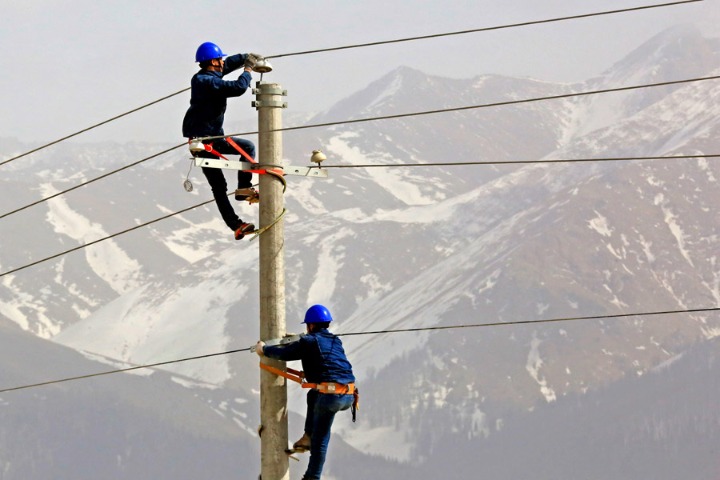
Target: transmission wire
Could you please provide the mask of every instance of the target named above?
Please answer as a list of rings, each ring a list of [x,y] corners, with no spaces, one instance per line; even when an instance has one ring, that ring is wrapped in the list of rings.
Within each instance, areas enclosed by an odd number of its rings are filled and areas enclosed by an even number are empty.
[[[379,330],[373,331],[340,333],[336,336],[355,336],[432,331],[459,329],[507,326],[565,322],[594,320],[615,319],[640,316],[649,316],[679,314],[706,313],[720,311],[720,307],[701,308],[618,314],[570,317],[535,320],[501,322],[414,328]],[[0,389],[0,393],[27,389],[114,374],[184,362],[249,351],[252,347],[244,348],[177,359],[119,369],[69,377],[2,389]]]
[[[536,25],[606,15],[636,11],[672,6],[689,3],[699,2],[704,0],[686,0],[660,4],[656,4],[583,14],[531,21],[488,27],[484,27],[459,31],[411,37],[382,41],[354,44],[343,46],[308,50],[291,53],[273,55],[264,57],[268,59],[310,54],[382,45],[437,38],[474,33],[484,32],[504,29]]]
[[[463,111],[474,109],[488,108],[551,100],[600,94],[689,83],[720,79],[720,76],[711,76],[641,85],[589,91],[558,95],[474,105],[400,114],[363,118],[359,119],[328,122],[275,129],[268,130],[268,133],[272,132],[295,131],[308,129],[343,125],[427,115]],[[1,219],[91,183],[124,170],[181,147],[187,143],[183,143],[130,164],[44,198],[1,215]],[[220,136],[202,137],[202,140],[210,140],[224,138],[230,136],[244,136],[258,134],[258,131],[236,133]]]
[[[490,165],[497,166],[519,164],[543,164],[599,162],[622,161],[641,161],[704,158],[719,158],[720,154],[699,154],[694,155],[659,156],[655,157],[615,157],[571,159],[559,159],[515,161],[480,161],[436,163],[398,164],[366,164],[332,165],[323,166],[322,169],[371,168],[414,167],[434,167]],[[101,242],[166,219],[213,202],[212,199],[140,224],[124,230],[69,249],[64,251],[13,269],[0,273],[0,277],[15,273],[28,268],[82,249]],[[234,191],[227,195],[233,195]]]
[[[647,156],[637,157],[608,157],[564,159],[522,160],[492,161],[481,161],[449,162],[445,163],[441,162],[419,163],[410,164],[406,163],[390,164],[356,164],[334,165],[324,165],[320,168],[327,169],[366,168],[418,167],[470,166],[485,165],[491,165],[495,166],[508,165],[546,164],[569,163],[610,162],[619,161],[640,161],[663,160],[681,159],[704,158],[719,158],[720,154],[700,154],[696,155]]]
[[[395,119],[436,114],[513,105],[594,95],[599,94],[610,93],[691,83],[720,79],[720,75],[711,76],[631,86],[611,88],[533,98],[463,106],[423,111],[346,120],[320,123],[275,129],[271,129],[266,132],[273,132],[294,131],[315,128],[352,124],[383,120]],[[214,136],[202,137],[201,140],[212,140],[232,136],[246,135],[253,132],[243,132],[220,136]]]
[[[186,88],[133,109],[78,131],[48,143],[16,156],[0,162],[0,166],[4,165],[20,158],[24,157],[41,150],[69,139],[98,127],[119,119],[143,109],[190,90],[190,88]]]
[[[420,40],[438,38],[448,36],[459,35],[534,25],[613,14],[658,8],[700,2],[705,0],[684,0],[680,1],[642,6],[561,17],[481,28],[397,39],[392,40],[371,42],[366,43],[289,53],[272,55],[264,58],[277,58],[365,47]],[[101,126],[119,119],[190,90],[188,87],[115,116],[38,147],[0,162],[1,166],[46,148],[64,141]]]
[[[2,215],[0,215],[0,219],[4,218],[8,216],[44,202],[51,199],[67,193],[74,190],[115,174],[132,167],[181,147],[187,145],[186,143],[182,143],[132,163],[106,173],[99,176],[76,185],[65,190],[63,190],[54,194],[13,210]]]
[[[144,227],[152,224],[208,204],[214,202],[214,199],[206,201],[183,209],[154,219],[145,223],[139,224],[124,230],[69,249],[64,251],[11,270],[1,273],[0,277],[12,274],[25,269],[45,262],[85,248],[101,242]]]

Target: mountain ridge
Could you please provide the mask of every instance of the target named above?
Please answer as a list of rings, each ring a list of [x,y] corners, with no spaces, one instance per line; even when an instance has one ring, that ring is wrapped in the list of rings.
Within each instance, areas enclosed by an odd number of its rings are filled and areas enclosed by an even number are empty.
[[[330,304],[340,333],[457,325],[709,306],[720,302],[720,277],[717,271],[718,218],[713,205],[719,197],[717,162],[701,158],[678,161],[610,162],[516,166],[333,169],[327,180],[289,178],[286,225],[287,330],[297,330],[306,304]],[[487,328],[471,333],[457,330],[347,337],[343,339],[363,390],[363,412],[358,425],[338,424],[338,437],[350,443],[343,455],[388,471],[395,468],[361,452],[421,463],[425,479],[441,462],[436,456],[447,439],[490,451],[506,425],[524,422],[572,399],[649,375],[706,344],[716,346],[720,319],[708,314],[667,318]],[[257,339],[257,250],[249,243],[233,243],[211,205],[111,241],[130,261],[103,262],[103,254],[88,252],[34,268],[33,276],[14,275],[1,279],[0,313],[25,329],[66,345],[137,364],[249,346]],[[352,126],[335,126],[322,133],[287,134],[287,158],[300,158],[309,145],[322,145],[332,165],[405,164],[458,161],[609,157],[717,153],[720,128],[716,107],[720,89],[709,81],[660,90],[652,100],[636,91],[608,97],[554,101]],[[120,227],[116,220],[139,223],[149,212],[162,215],[205,197],[180,192],[186,166],[171,174],[166,159],[127,173],[114,188],[88,186],[83,192],[29,212],[30,222],[59,248]],[[618,78],[660,78],[644,71],[616,71],[579,85],[553,85],[546,82],[488,76],[449,81],[456,89],[435,89],[441,80],[402,67],[313,120],[380,114],[564,93]],[[186,363],[169,370],[207,384],[201,388],[186,381],[188,395],[240,393],[248,398],[258,375],[244,354],[222,357],[212,364]],[[60,161],[61,167],[40,182],[41,189],[60,188],[86,174]],[[15,241],[0,257],[0,264],[32,258],[33,234]],[[686,61],[682,48],[667,58],[667,72]],[[642,48],[661,52],[675,34],[671,33]],[[291,391],[290,410],[303,414],[302,394]],[[32,179],[11,187],[22,201],[33,196],[20,187],[39,183]],[[27,220],[8,217],[12,231],[23,232]],[[185,166],[187,153],[176,154],[172,160]],[[241,206],[244,217],[257,215],[251,207]],[[53,279],[38,291],[37,278]],[[478,468],[469,458],[462,468]],[[345,476],[331,464],[332,476]],[[713,52],[714,40],[701,47]],[[523,442],[516,433],[507,442]]]

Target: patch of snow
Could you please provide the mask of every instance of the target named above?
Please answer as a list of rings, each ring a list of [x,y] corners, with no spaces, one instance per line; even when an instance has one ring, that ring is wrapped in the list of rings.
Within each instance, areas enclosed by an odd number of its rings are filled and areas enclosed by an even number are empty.
[[[316,246],[318,253],[318,266],[313,281],[308,290],[307,305],[331,303],[336,285],[336,278],[338,273],[342,266],[345,255],[344,247],[338,247],[339,241],[347,237],[351,237],[355,234],[350,228],[343,228],[334,234],[323,238]]]
[[[712,283],[704,281],[702,283],[709,291],[715,300],[716,304],[720,304],[720,272],[717,267],[718,267],[718,257],[712,256],[709,260],[712,270],[711,272],[713,277]]]
[[[677,218],[667,205],[662,194],[658,194],[655,198],[655,205],[659,205],[664,215],[664,220],[673,236],[676,240],[679,249],[682,255],[691,266],[694,267],[692,260],[688,251],[685,246],[685,236],[683,231],[676,221]]]
[[[380,94],[365,108],[368,110],[377,105],[387,98],[392,98],[402,87],[402,75],[396,75],[392,80],[390,84],[384,86]]]
[[[640,243],[643,249],[643,252],[645,256],[649,263],[653,263],[655,261],[655,257],[650,250],[651,245],[652,247],[652,242],[646,240],[643,236],[644,235],[639,234],[638,237],[640,241]]]
[[[701,170],[705,171],[707,174],[709,183],[710,182],[717,182],[717,180],[714,176],[712,170],[710,170],[708,160],[707,158],[699,158],[698,160],[698,164]]]
[[[30,321],[27,315],[22,311],[27,310],[33,313],[38,321],[36,334],[42,338],[49,339],[60,331],[60,326],[48,318],[46,314],[48,310],[44,304],[42,298],[35,298],[30,294],[12,286],[14,275],[9,275],[2,278],[2,286],[11,292],[11,300],[7,301],[0,300],[0,313],[17,324],[24,330],[28,331],[30,328]]]
[[[83,250],[88,263],[92,270],[116,292],[122,294],[137,287],[141,284],[140,273],[141,266],[137,261],[129,257],[117,244],[114,240],[110,239],[96,244]],[[48,203],[49,210],[47,219],[57,233],[67,236],[83,244],[108,236],[100,224],[92,222],[70,208],[64,198],[57,197]],[[50,184],[44,184],[39,187],[43,196],[50,196],[58,191]]]
[[[710,340],[720,336],[720,327],[702,327],[702,332],[706,339]]]
[[[531,346],[526,365],[526,369],[530,375],[540,387],[541,393],[548,403],[554,402],[557,398],[555,392],[549,387],[548,387],[546,379],[540,375],[540,370],[543,365],[543,361],[540,356],[539,347],[542,342],[534,335],[531,341]]]
[[[199,296],[193,287],[179,289],[160,298],[151,294],[150,284],[127,293],[99,310],[89,319],[68,327],[52,339],[58,343],[80,350],[99,352],[104,356],[136,364],[150,364],[172,359],[189,357],[226,350],[228,342],[225,332],[225,317],[232,303],[228,303],[223,293],[230,289],[222,283],[222,276],[203,283],[203,294]],[[208,383],[221,384],[230,377],[228,359],[224,356],[191,362],[183,362],[168,366],[166,370]],[[242,298],[248,287],[233,285],[233,291],[237,292],[236,298]]]
[[[493,288],[496,284],[501,273],[501,269],[497,269],[491,273],[487,278],[484,284],[482,284],[478,287],[477,294],[480,295],[484,292]]]
[[[607,218],[596,211],[595,212],[597,216],[588,222],[590,228],[594,230],[603,236],[608,237],[612,236],[612,230],[608,227]]]
[[[537,305],[536,303],[536,312],[538,316],[540,316],[546,312],[550,307],[550,306],[551,305],[547,304],[538,303]]]
[[[217,216],[213,216],[208,222],[202,223],[192,222],[184,219],[182,215],[178,215],[173,218],[184,223],[188,226],[187,227],[174,229],[170,235],[163,236],[161,240],[170,251],[179,257],[184,259],[190,263],[196,262],[206,258],[212,254],[212,249],[206,248],[213,244],[214,240],[209,236],[199,236],[197,231],[208,230],[225,233],[228,229],[225,225]],[[173,211],[159,205],[156,207],[166,214],[174,213]]]
[[[650,369],[650,372],[657,373],[668,368],[670,366],[682,358],[683,358],[684,354],[680,353],[661,363]]]
[[[409,205],[425,205],[433,203],[432,199],[423,194],[417,186],[409,182],[404,181],[404,172],[400,169],[374,168],[367,168],[367,174],[376,184],[401,201]],[[346,133],[329,140],[326,148],[349,163],[360,164],[386,164],[392,161],[392,156],[382,153],[364,153],[357,147],[348,145]]]

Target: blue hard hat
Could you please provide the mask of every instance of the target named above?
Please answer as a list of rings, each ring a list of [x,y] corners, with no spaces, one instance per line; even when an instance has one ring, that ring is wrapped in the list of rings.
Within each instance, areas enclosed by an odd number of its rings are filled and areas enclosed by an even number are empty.
[[[329,311],[325,306],[321,305],[313,305],[306,312],[304,321],[302,323],[308,324],[317,323],[331,322],[333,320],[331,315]]]
[[[211,42],[205,42],[198,47],[196,54],[196,62],[203,62],[218,58],[221,58],[228,55],[223,53],[219,46]]]

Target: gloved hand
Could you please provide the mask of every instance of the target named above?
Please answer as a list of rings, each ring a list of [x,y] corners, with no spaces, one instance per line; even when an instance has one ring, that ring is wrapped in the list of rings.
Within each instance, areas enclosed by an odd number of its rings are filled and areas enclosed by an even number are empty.
[[[250,53],[246,55],[246,56],[244,64],[244,68],[249,69],[253,69],[258,59],[258,57],[251,53]]]
[[[257,59],[255,60],[262,59],[265,57],[263,55],[256,53],[250,53],[247,55],[251,55],[255,57]]]
[[[263,351],[265,344],[266,343],[260,340],[256,343],[255,349],[255,353],[259,356],[261,357],[264,356],[264,352]]]

